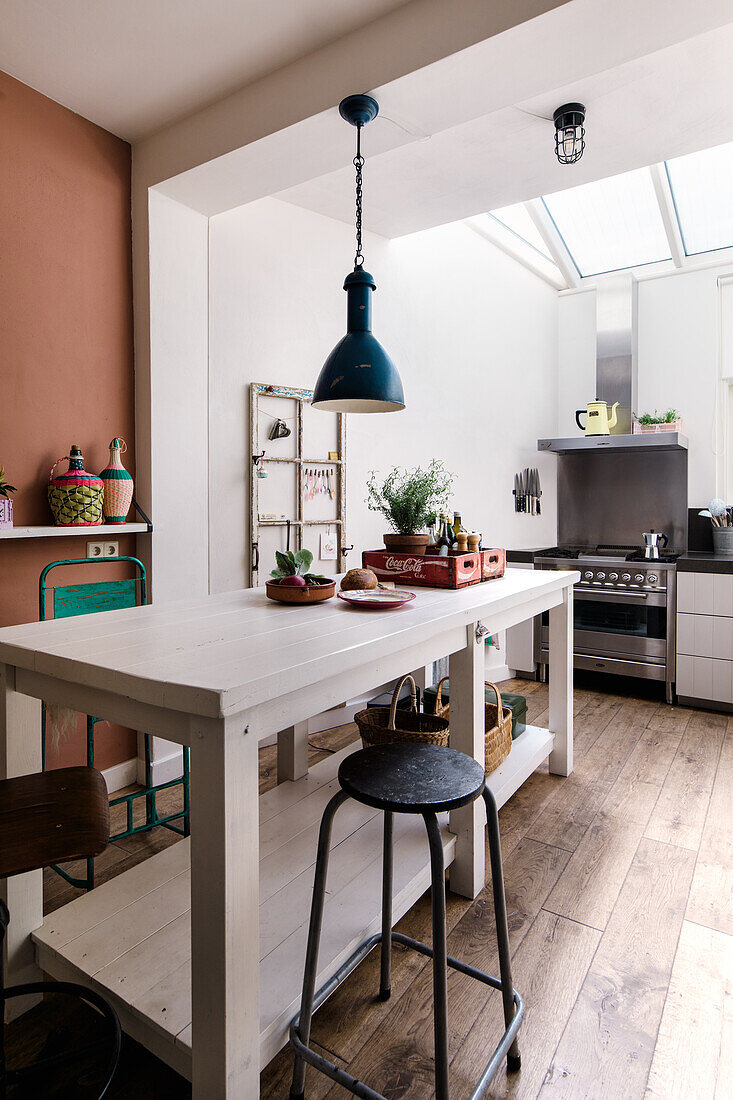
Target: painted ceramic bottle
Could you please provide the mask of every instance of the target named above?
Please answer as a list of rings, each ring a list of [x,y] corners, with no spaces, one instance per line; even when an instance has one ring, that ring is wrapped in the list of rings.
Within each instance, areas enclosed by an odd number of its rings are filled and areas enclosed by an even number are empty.
[[[109,448],[109,465],[99,473],[104,485],[103,510],[106,524],[120,524],[125,522],[131,504],[134,486],[132,477],[122,464],[121,455],[126,452],[127,446],[124,440],[116,437],[111,442]]]
[[[102,509],[103,483],[100,478],[84,469],[83,454],[78,446],[73,445],[68,457],[69,467],[66,473],[55,475],[55,468],[63,459],[58,459],[51,470],[48,488],[48,501],[57,526],[94,526],[102,524]]]

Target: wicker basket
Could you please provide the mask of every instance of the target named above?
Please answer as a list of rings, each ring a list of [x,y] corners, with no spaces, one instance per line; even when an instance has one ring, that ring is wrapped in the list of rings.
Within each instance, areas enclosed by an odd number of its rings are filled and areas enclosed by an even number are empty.
[[[408,674],[401,679],[394,690],[391,706],[369,708],[356,713],[353,718],[359,729],[364,747],[372,747],[396,742],[440,745],[446,747],[449,739],[449,721],[444,717],[419,713],[417,707],[416,685],[412,676]],[[397,708],[400,690],[407,679],[410,683],[411,695],[411,707],[409,711]]]
[[[485,774],[489,775],[498,768],[509,755],[512,745],[512,710],[503,707],[501,695],[497,686],[487,681],[484,686],[492,688],[496,695],[496,703],[485,702]],[[438,684],[435,702],[435,715],[449,719],[449,703],[442,704],[441,690],[448,677],[444,677]]]

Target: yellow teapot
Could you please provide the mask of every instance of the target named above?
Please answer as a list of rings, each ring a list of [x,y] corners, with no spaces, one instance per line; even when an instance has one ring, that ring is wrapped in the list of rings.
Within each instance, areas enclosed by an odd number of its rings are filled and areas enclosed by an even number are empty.
[[[611,430],[617,423],[617,410],[619,402],[614,403],[609,413],[607,402],[597,400],[588,403],[587,410],[576,410],[576,424],[587,436],[594,435],[609,435]],[[581,424],[580,416],[586,412],[586,425]]]

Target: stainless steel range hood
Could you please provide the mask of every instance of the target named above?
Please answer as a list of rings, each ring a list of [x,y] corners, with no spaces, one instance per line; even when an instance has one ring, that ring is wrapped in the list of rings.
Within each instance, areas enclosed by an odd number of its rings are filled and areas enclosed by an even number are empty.
[[[678,433],[658,433],[632,434],[633,413],[637,405],[637,319],[638,283],[629,272],[602,280],[596,291],[596,400],[606,401],[610,407],[618,401],[617,421],[609,436],[584,436],[538,440],[538,450],[564,454],[607,449],[615,452],[687,450],[688,438]]]

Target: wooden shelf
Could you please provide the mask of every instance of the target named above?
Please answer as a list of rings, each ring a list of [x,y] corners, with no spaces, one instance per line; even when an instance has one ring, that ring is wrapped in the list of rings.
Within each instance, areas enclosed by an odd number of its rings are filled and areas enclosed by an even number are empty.
[[[50,525],[41,526],[14,527],[6,529],[0,529],[0,539],[27,539],[61,537],[86,537],[91,540],[95,539],[97,535],[116,535],[140,533],[148,532],[148,524],[139,523],[105,524],[94,526],[71,526],[67,527]]]

